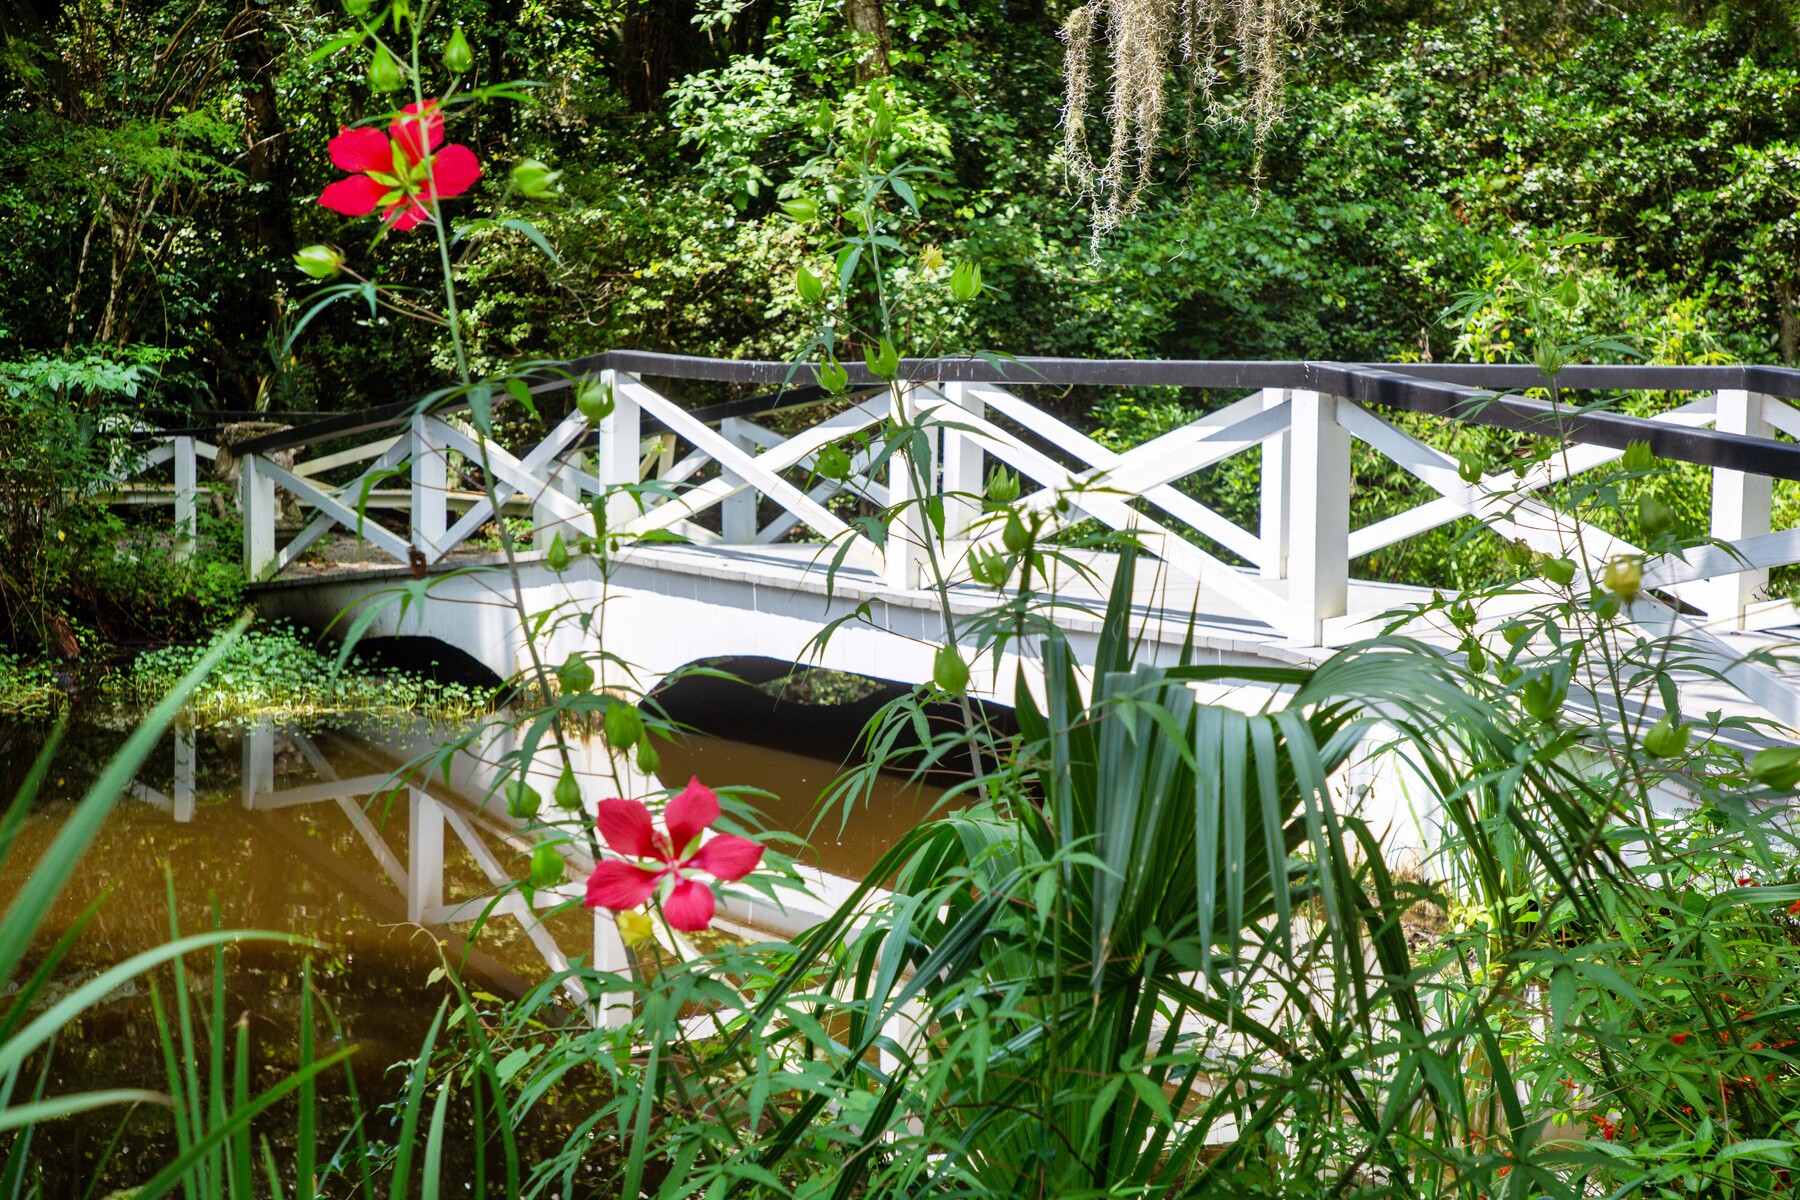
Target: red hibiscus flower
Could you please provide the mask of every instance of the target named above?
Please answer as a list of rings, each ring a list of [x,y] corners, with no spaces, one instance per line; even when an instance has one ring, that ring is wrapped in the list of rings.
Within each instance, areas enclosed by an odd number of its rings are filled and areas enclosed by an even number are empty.
[[[640,801],[616,798],[602,801],[597,808],[597,828],[611,849],[622,856],[649,861],[655,865],[641,865],[615,860],[599,862],[587,883],[586,905],[620,912],[645,904],[666,878],[675,881],[662,906],[672,927],[691,933],[709,928],[716,908],[711,886],[689,875],[698,870],[728,883],[740,880],[758,865],[764,848],[748,839],[721,833],[700,844],[701,835],[721,816],[716,794],[695,779],[667,805],[665,812],[666,835],[656,832],[649,809]]]
[[[481,170],[473,150],[458,143],[439,148],[443,138],[443,115],[437,99],[408,105],[385,133],[371,127],[344,128],[327,145],[335,166],[352,174],[326,187],[318,203],[349,216],[364,216],[380,208],[387,225],[402,232],[434,219],[436,200],[463,194],[480,178]]]

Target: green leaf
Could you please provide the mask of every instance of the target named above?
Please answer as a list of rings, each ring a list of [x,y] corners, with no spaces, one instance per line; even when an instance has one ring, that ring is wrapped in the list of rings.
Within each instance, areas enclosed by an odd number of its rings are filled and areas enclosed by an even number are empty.
[[[549,259],[556,266],[563,266],[562,261],[543,235],[532,222],[520,218],[509,218],[500,222],[502,227],[521,233]]]

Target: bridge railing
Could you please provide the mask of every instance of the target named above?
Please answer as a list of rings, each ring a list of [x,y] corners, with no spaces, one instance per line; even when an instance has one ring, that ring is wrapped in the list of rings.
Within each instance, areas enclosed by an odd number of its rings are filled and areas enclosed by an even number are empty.
[[[1771,568],[1800,561],[1800,529],[1772,529],[1772,479],[1800,479],[1800,420],[1800,372],[1768,367],[1570,367],[1557,376],[1557,401],[1526,391],[1549,384],[1531,368],[1452,365],[956,359],[904,362],[896,388],[853,369],[851,391],[808,422],[800,411],[829,401],[795,365],[615,351],[570,363],[532,389],[547,393],[587,377],[612,390],[613,410],[594,426],[576,410],[534,445],[508,448],[480,435],[455,406],[427,411],[401,405],[333,418],[242,444],[246,566],[256,579],[280,574],[329,531],[348,530],[400,564],[441,564],[494,518],[493,504],[470,479],[484,463],[509,510],[530,514],[534,539],[595,532],[590,502],[608,494],[607,529],[632,535],[664,530],[706,547],[759,546],[793,539],[835,542],[844,553],[820,556],[875,572],[894,590],[918,587],[926,537],[954,577],[1002,534],[976,502],[989,468],[1001,464],[1036,487],[1022,498],[1054,530],[1089,520],[1134,533],[1164,563],[1300,645],[1327,646],[1354,638],[1389,601],[1376,591],[1353,607],[1354,559],[1463,518],[1595,570],[1637,547],[1603,530],[1580,526],[1540,494],[1552,485],[1615,461],[1632,441],[1647,441],[1658,456],[1711,469],[1713,547],[1649,564],[1645,587],[1677,598],[1714,631],[1790,621],[1790,605],[1760,599]],[[1168,386],[1249,391],[1244,398],[1124,452],[1107,448],[1021,393],[1074,386]],[[1389,419],[1397,411],[1554,437],[1566,448],[1517,477],[1509,469],[1467,482],[1456,460]],[[1433,493],[1419,506],[1358,525],[1353,522],[1352,442],[1382,454]],[[821,478],[818,455],[891,417],[915,422],[929,415],[929,461],[910,471],[898,454],[877,471],[869,450],[853,456],[847,478]],[[1234,520],[1186,480],[1232,457],[1256,453],[1259,499],[1253,524]],[[646,382],[646,378],[772,385],[775,395],[690,410]],[[1589,389],[1690,393],[1692,398],[1652,417],[1635,417],[1559,399]],[[405,527],[390,528],[363,511],[371,487],[403,476]],[[286,544],[277,545],[276,488],[311,510],[311,518]],[[273,457],[327,441],[364,440],[325,459],[283,466]],[[882,540],[839,497],[903,514]],[[905,503],[918,479],[941,505],[942,534]],[[658,489],[635,497],[616,493],[619,485],[650,483]]]

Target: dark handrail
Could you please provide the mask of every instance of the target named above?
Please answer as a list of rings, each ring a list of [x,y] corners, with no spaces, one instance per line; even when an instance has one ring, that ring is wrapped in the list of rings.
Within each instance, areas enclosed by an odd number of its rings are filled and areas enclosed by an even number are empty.
[[[1500,392],[1548,388],[1551,381],[1534,367],[1500,364],[1338,363],[1293,361],[1139,360],[961,357],[902,360],[901,376],[917,381],[1005,383],[1010,386],[1160,386],[1312,389],[1388,408],[1427,413],[1461,421],[1618,448],[1643,440],[1662,458],[1800,480],[1800,444],[1670,424]],[[706,422],[823,402],[830,397],[817,387],[811,366],[783,361],[720,359],[642,351],[608,351],[540,370],[530,390],[542,394],[570,386],[572,381],[607,369],[658,378],[776,385],[778,392],[698,410],[695,415]],[[1767,366],[1632,366],[1576,365],[1558,372],[1555,383],[1563,390],[1635,390],[1688,391],[1740,389],[1800,400],[1800,370]],[[401,425],[421,410],[421,402],[402,402],[322,419],[304,427],[245,440],[239,452],[264,453]],[[882,382],[861,364],[845,363],[853,386],[867,387]],[[437,413],[463,411],[462,402],[431,407]]]

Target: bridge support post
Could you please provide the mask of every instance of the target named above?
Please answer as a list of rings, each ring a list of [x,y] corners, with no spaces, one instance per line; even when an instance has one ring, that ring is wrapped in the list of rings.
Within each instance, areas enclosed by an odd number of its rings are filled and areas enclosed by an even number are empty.
[[[197,510],[196,506],[197,472],[195,440],[192,436],[178,436],[173,439],[175,555],[177,560],[185,560],[194,554],[197,537]]]
[[[751,545],[756,541],[758,492],[747,485],[721,502],[720,511],[722,539],[726,545]],[[741,422],[734,418],[725,418],[720,423],[720,434],[737,449],[753,454],[757,451],[755,443],[742,432]],[[726,475],[735,482],[745,482],[727,470]]]
[[[445,821],[437,802],[420,788],[408,788],[408,865],[406,879],[407,920],[423,924],[429,911],[442,908],[444,904],[444,837]]]
[[[1771,531],[1772,477],[1715,467],[1712,474],[1711,536],[1729,543]],[[1707,612],[1709,625],[1718,630],[1742,629],[1746,610],[1768,584],[1769,572],[1765,569],[1741,572],[1682,589],[1682,596]],[[1737,388],[1717,392],[1715,428],[1719,431],[1767,439],[1772,434],[1764,412],[1764,404],[1781,402]]]
[[[984,492],[984,453],[979,443],[968,435],[946,427],[941,432],[943,443],[942,485],[944,494],[945,532],[947,538],[964,538],[970,536],[970,527],[982,516],[981,497]],[[986,413],[986,404],[973,395],[967,383],[944,383],[940,389],[951,406],[974,418],[984,418]],[[958,412],[944,413],[944,420],[957,421]]]
[[[438,556],[447,528],[447,498],[448,478],[446,452],[439,441],[430,434],[431,417],[421,414],[413,417],[410,432],[411,544],[430,560]]]
[[[932,463],[915,464],[910,453],[899,451],[889,456],[887,473],[889,516],[884,554],[884,579],[888,587],[903,591],[915,590],[922,585],[925,561],[924,539],[930,531],[921,511],[914,473],[915,468],[925,471],[924,478],[929,481]],[[908,425],[915,414],[910,385],[893,385],[893,420]]]
[[[601,386],[609,390],[614,400],[613,410],[600,421],[596,435],[597,443],[596,475],[602,490],[640,483],[640,408],[637,400],[630,390],[632,386],[643,386],[636,376],[605,369],[600,376]],[[622,525],[636,513],[636,503],[631,497],[612,496],[606,503],[607,526],[612,527]]]
[[[1265,578],[1287,578],[1290,543],[1290,492],[1292,473],[1292,430],[1284,430],[1262,442],[1260,474],[1261,497],[1259,531],[1263,553],[1260,572]],[[1273,408],[1290,399],[1291,392],[1278,389],[1266,389],[1263,394],[1264,409]]]
[[[1291,502],[1288,514],[1289,638],[1307,645],[1322,645],[1324,620],[1347,613],[1349,565],[1350,434],[1337,420],[1338,398],[1314,391],[1297,390],[1291,393]]]
[[[276,500],[273,480],[260,469],[260,458],[253,453],[242,457],[240,481],[244,535],[244,567],[248,580],[261,581],[276,562],[275,530],[276,518]]]

